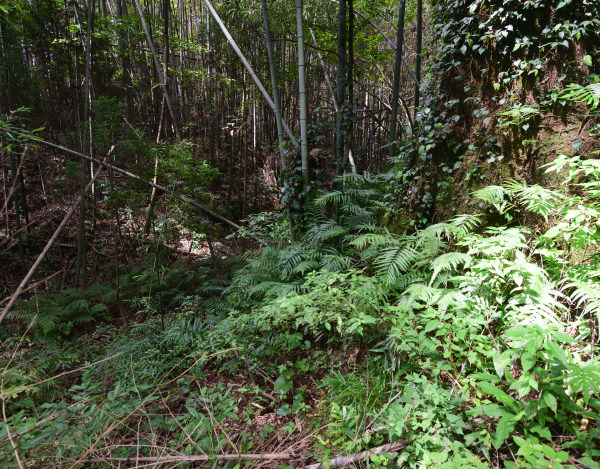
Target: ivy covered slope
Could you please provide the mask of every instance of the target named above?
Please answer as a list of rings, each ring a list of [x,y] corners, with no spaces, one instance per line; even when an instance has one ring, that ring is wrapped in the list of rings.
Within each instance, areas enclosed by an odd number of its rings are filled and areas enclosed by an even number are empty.
[[[429,43],[433,61],[425,84],[430,88],[416,119],[418,137],[408,143],[398,160],[397,179],[403,184],[397,195],[402,206],[412,206],[422,223],[470,210],[469,193],[486,184],[494,184],[514,177],[532,182],[552,184],[557,180],[545,179],[541,166],[561,154],[573,155],[579,150],[590,151],[595,141],[586,133],[592,123],[561,93],[569,83],[597,82],[600,69],[600,3],[594,0],[525,0],[490,1],[436,0],[431,11],[433,33],[438,36]]]

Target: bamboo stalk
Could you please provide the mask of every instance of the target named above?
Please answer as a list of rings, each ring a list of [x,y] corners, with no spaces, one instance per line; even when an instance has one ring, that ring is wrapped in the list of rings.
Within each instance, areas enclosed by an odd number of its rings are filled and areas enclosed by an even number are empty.
[[[296,0],[297,39],[298,49],[298,74],[299,92],[301,143],[301,167],[305,198],[309,193],[310,177],[308,163],[307,119],[308,115],[305,70],[304,35],[303,16],[303,0]]]
[[[375,28],[378,33],[383,37],[393,50],[396,50],[396,46],[390,38],[373,22],[363,13],[355,8],[353,11],[367,21],[371,26]],[[416,85],[420,87],[419,81],[410,67],[404,56],[401,56],[401,59],[405,66],[408,72],[412,78]],[[339,3],[339,0],[329,0],[335,3]],[[421,88],[421,95],[426,96],[423,90]]]
[[[372,455],[376,455],[387,452],[391,453],[402,449],[408,445],[408,440],[404,440],[397,442],[383,445],[373,449],[345,456],[341,456],[333,459],[326,463],[318,463],[310,465],[304,467],[304,469],[310,469],[333,468],[342,466],[360,461]]]
[[[173,128],[177,138],[177,140],[181,140],[180,132],[177,123],[176,118],[169,96],[166,84],[165,77],[163,77],[161,69],[155,50],[154,45],[147,26],[139,0],[134,0],[146,37],[148,45],[152,55],[157,74],[161,83],[160,83],[163,93],[172,121]]]
[[[275,104],[262,84],[260,80],[243,54],[235,41],[227,29],[225,25],[212,5],[209,0],[204,0],[204,2],[230,44],[242,62],[242,63],[248,72],[271,109],[276,112]],[[294,136],[285,121],[282,122],[285,131],[291,141],[295,147],[299,147],[296,141]]]
[[[135,461],[139,462],[156,463],[190,462],[209,461],[215,460],[224,461],[258,461],[281,460],[287,460],[291,458],[291,454],[285,453],[265,453],[261,454],[232,454],[216,455],[212,456],[208,455],[183,455],[147,457],[136,456],[132,456],[128,458],[122,457],[91,458],[81,462],[91,463],[114,462],[120,462],[129,463]]]
[[[8,303],[0,315],[0,324],[2,323],[16,301],[23,292],[27,284],[61,233],[79,205],[83,200],[83,196],[87,193],[102,170],[101,166],[90,180],[74,204],[65,216],[63,220],[50,239],[47,243],[43,250],[25,276],[10,299]]]

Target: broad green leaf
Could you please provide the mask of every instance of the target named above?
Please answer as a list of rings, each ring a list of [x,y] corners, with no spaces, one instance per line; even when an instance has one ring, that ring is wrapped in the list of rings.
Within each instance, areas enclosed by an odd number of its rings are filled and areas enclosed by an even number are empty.
[[[544,454],[550,459],[555,459],[557,455],[556,451],[554,450],[550,447],[546,445],[541,445],[542,447],[541,449]]]
[[[428,321],[426,325],[425,324],[424,332],[427,333],[437,328],[440,323],[441,322],[437,319],[433,319],[433,320]]]
[[[557,400],[555,396],[547,391],[542,396],[543,400],[548,407],[553,410],[553,411],[556,415],[557,409]]]
[[[482,380],[494,382],[500,382],[500,380],[497,376],[487,373],[474,373],[470,375],[470,378],[480,380]]]
[[[597,462],[588,457],[583,457],[578,460],[576,460],[584,466],[593,469],[600,469],[600,464]]]
[[[287,394],[291,389],[292,385],[292,381],[284,375],[280,375],[278,379],[275,381],[274,386],[274,390],[279,394],[284,395],[282,394]]]
[[[501,446],[508,437],[513,430],[516,424],[517,420],[515,414],[514,415],[502,417],[498,423],[494,437],[493,445],[497,449]]]
[[[563,364],[568,364],[568,360],[567,355],[564,350],[553,341],[549,341],[546,343],[546,347],[551,356]]]
[[[479,382],[478,385],[482,391],[495,397],[501,402],[511,408],[515,412],[519,410],[518,404],[516,400],[501,390],[491,383],[487,382]]]
[[[534,367],[537,361],[537,357],[534,353],[526,352],[521,356],[521,363],[524,371],[528,371]]]

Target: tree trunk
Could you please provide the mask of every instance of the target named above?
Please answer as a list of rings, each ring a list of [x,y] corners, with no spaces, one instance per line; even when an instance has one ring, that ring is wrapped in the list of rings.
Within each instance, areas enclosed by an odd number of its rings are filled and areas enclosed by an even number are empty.
[[[273,100],[275,109],[274,110],[276,121],[278,137],[278,141],[281,159],[282,169],[284,171],[288,169],[287,161],[285,157],[284,144],[284,139],[283,122],[281,112],[281,102],[280,98],[276,66],[274,56],[273,44],[266,0],[261,0],[261,5],[266,41],[272,87]]]
[[[139,0],[134,0],[142,25],[146,35],[148,46],[152,55],[156,71],[162,88],[169,113],[172,120],[172,125],[178,141],[181,140],[181,135],[179,131],[175,114],[170,100],[168,91],[166,86],[166,82],[162,75],[160,64],[158,60],[152,39],[144,17],[143,11],[140,4]]]
[[[354,67],[354,7],[353,0],[348,0],[348,52],[347,75],[348,97],[348,111],[346,117],[346,131],[347,135],[346,146],[344,158],[344,167],[349,160],[353,172],[356,173],[356,166],[353,159],[352,148],[355,116],[354,107],[354,79],[353,77]]]
[[[288,167],[284,145],[284,138],[283,121],[281,111],[281,104],[274,53],[268,10],[266,0],[261,0],[261,6],[263,18],[266,41],[271,79],[275,118],[277,127],[278,143],[280,155],[282,171],[282,186],[285,191],[287,187],[286,182]],[[287,216],[290,229],[291,240],[295,239],[294,230],[293,218],[288,205],[287,212]],[[246,175],[244,178],[244,188],[246,185]]]
[[[347,25],[346,0],[339,0],[338,7],[338,26],[337,49],[338,58],[337,59],[337,83],[336,96],[337,102],[336,131],[336,174],[341,175],[343,171],[343,164],[345,141],[344,115],[345,109],[345,97],[347,74],[346,51],[347,39],[346,41],[347,31]]]
[[[390,126],[390,134],[389,141],[390,147],[389,151],[391,156],[394,156],[396,151],[397,127],[400,79],[402,62],[402,53],[404,38],[405,1],[406,0],[401,0],[399,8],[396,51],[394,69],[394,81],[392,91],[392,96]]]
[[[132,95],[133,91],[130,73],[131,73],[131,63],[129,49],[129,42],[127,33],[123,30],[119,30],[119,45],[121,56],[122,78],[122,84],[125,95],[128,118],[133,120],[134,116],[134,108]],[[127,17],[126,10],[125,0],[115,0],[117,15],[122,21]]]
[[[80,168],[81,188],[81,201],[79,209],[78,236],[75,287],[87,288],[87,242],[85,230],[85,195],[87,183],[86,171],[89,163],[82,159]],[[90,153],[89,124],[91,85],[91,60],[92,38],[95,0],[88,0],[86,44],[86,70],[84,94],[84,112],[82,136],[83,148],[83,153],[87,155]]]
[[[420,100],[421,65],[422,59],[421,55],[422,53],[422,37],[423,15],[422,9],[423,5],[423,0],[417,0],[417,8],[416,45],[416,78],[415,89],[414,112],[414,121],[416,124],[417,111],[419,106]]]
[[[303,20],[303,0],[296,0],[297,39],[298,45],[298,68],[299,90],[300,114],[301,150],[302,177],[303,179],[305,197],[308,195],[310,188],[310,179],[308,163],[307,121],[307,97],[306,92],[305,69],[304,39]]]

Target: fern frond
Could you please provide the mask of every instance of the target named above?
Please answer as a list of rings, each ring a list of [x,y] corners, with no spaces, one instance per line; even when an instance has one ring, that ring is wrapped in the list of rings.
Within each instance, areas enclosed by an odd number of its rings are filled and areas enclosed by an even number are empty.
[[[415,270],[406,273],[398,277],[396,281],[391,285],[392,288],[400,290],[406,290],[409,286],[413,284],[426,282],[429,275],[419,270]]]
[[[473,192],[473,196],[495,207],[498,212],[503,215],[512,207],[512,205],[509,200],[510,192],[501,186],[490,185]]]
[[[448,290],[444,289],[436,288],[427,285],[421,284],[412,284],[405,290],[404,294],[408,296],[411,302],[415,300],[421,301],[425,304],[430,304],[434,303],[440,299],[444,295],[448,293]]]
[[[325,206],[329,204],[341,204],[350,202],[350,196],[346,193],[342,191],[338,190],[333,190],[323,194],[314,201],[315,205],[320,207]]]
[[[527,248],[525,235],[529,230],[522,227],[507,228],[503,227],[496,228],[488,227],[485,233],[491,236],[480,236],[472,235],[464,238],[458,245],[470,247],[469,254],[474,255],[478,254],[486,256],[494,256],[519,249],[523,249]]]
[[[594,83],[584,86],[577,84],[571,84],[567,85],[561,94],[562,97],[576,102],[582,102],[584,103],[593,109],[597,108],[600,104],[600,83]]]
[[[326,204],[318,204],[317,202],[318,198],[310,198],[305,205],[304,210],[305,210],[306,218],[310,220],[311,224],[316,225],[326,222],[327,218],[327,215],[325,207]]]
[[[295,265],[292,271],[293,274],[304,274],[309,271],[313,270],[320,264],[315,260],[304,260]]]
[[[557,211],[558,207],[558,201],[565,198],[564,196],[554,191],[546,189],[538,185],[528,186],[513,180],[505,184],[506,188],[516,195],[521,203],[523,203],[529,211],[541,215],[547,223],[549,214]]]
[[[352,258],[341,254],[329,254],[324,256],[323,255],[319,264],[319,268],[326,270],[330,272],[338,272],[347,270],[351,268],[352,264]]]
[[[60,322],[61,312],[59,308],[49,308],[44,311],[44,314],[38,315],[37,320],[37,324],[41,331],[44,336],[46,336],[56,331]]]
[[[333,220],[328,221],[310,229],[307,235],[310,240],[312,245],[314,246],[327,241],[344,236],[348,234],[348,230],[344,227],[340,225]]]
[[[450,221],[452,228],[454,234],[459,240],[471,232],[480,225],[481,221],[481,214],[463,214],[457,216]]]
[[[380,230],[379,226],[373,221],[369,220],[361,223],[354,223],[354,228],[357,232],[361,233],[362,232],[368,232],[375,233],[380,231]]]
[[[437,239],[441,240],[445,238],[449,239],[451,235],[455,230],[455,227],[450,223],[439,223],[428,226],[420,232],[422,238],[429,239],[437,238]]]
[[[68,304],[64,309],[64,311],[67,315],[71,316],[84,311],[88,311],[90,304],[88,300],[81,298],[80,299],[76,299]]]
[[[430,287],[432,285],[434,280],[441,271],[455,270],[460,264],[464,264],[464,268],[467,269],[470,265],[472,258],[469,254],[458,252],[450,252],[437,257],[431,262],[431,268],[433,269],[433,273],[429,283]]]
[[[572,302],[579,308],[583,310],[583,315],[596,316],[600,322],[600,290],[598,287],[598,283],[588,281],[581,279],[570,279],[569,283],[566,283],[563,288],[563,291],[571,290],[571,293],[568,295]]]
[[[360,250],[364,249],[368,246],[375,246],[379,247],[384,246],[395,246],[399,243],[398,239],[389,233],[368,233],[359,236],[352,240],[349,244]]]
[[[510,299],[506,309],[508,320],[516,325],[535,325],[544,326],[549,323],[557,324],[561,324],[561,320],[559,315],[566,311],[565,307],[557,298],[561,296],[559,292],[552,287],[551,283],[546,283],[541,291],[526,290]]]
[[[383,249],[380,253],[379,257],[375,260],[375,265],[379,275],[383,277],[385,284],[390,285],[396,282],[403,272],[407,272],[413,267],[417,260],[421,258],[421,254],[410,247],[393,246]]]

